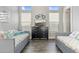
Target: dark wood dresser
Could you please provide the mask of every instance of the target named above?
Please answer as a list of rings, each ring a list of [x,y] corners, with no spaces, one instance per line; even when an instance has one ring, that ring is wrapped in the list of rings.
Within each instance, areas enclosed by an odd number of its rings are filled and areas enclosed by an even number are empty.
[[[32,39],[38,38],[39,39],[48,39],[48,27],[40,27],[36,26],[38,27],[32,27]]]

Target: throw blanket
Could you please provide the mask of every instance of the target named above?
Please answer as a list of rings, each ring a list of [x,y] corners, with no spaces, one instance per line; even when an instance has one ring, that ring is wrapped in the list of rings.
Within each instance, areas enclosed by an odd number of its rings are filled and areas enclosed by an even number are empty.
[[[5,39],[13,39],[14,36],[22,35],[28,33],[29,35],[29,32],[27,31],[8,31],[6,32],[0,31],[0,40]]]

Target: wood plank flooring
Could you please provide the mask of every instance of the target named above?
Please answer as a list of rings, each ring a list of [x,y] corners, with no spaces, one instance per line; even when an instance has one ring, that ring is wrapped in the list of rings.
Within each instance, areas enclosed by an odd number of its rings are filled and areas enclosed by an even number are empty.
[[[24,48],[23,53],[60,53],[60,52],[57,48],[55,44],[55,40],[31,40],[31,41],[28,45],[26,48],[25,46],[25,50]]]

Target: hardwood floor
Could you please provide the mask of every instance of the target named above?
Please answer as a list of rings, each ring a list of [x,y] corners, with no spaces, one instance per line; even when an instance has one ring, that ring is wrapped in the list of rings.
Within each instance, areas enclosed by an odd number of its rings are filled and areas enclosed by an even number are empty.
[[[31,41],[27,47],[25,47],[25,50],[24,48],[23,53],[60,53],[60,51],[56,48],[55,41],[56,40],[31,40]]]

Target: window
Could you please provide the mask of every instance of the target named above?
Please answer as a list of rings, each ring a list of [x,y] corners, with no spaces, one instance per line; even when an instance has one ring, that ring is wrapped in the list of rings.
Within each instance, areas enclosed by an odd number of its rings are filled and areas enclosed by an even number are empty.
[[[59,20],[59,8],[61,7],[57,6],[49,6],[49,12],[50,10],[49,15],[49,32],[50,34],[48,35],[52,37],[52,33],[54,32],[58,32],[58,28]]]
[[[24,26],[30,26],[31,22],[31,13],[21,13],[21,25]]]
[[[23,6],[21,7],[22,11],[31,11],[32,9],[32,7],[30,6]]]
[[[21,9],[22,10],[21,15],[21,24],[22,26],[26,26],[30,25],[31,19],[31,12],[28,12],[29,11],[33,10],[32,9],[32,7],[30,6],[22,6]],[[27,12],[23,12],[23,11],[27,11]]]
[[[49,6],[49,10],[52,11],[59,11],[59,8],[61,7],[57,6]]]
[[[49,21],[52,22],[59,22],[59,13],[49,13]]]
[[[31,25],[31,13],[32,7],[30,6],[22,6],[21,9],[21,26],[22,30],[26,31],[30,31]]]

